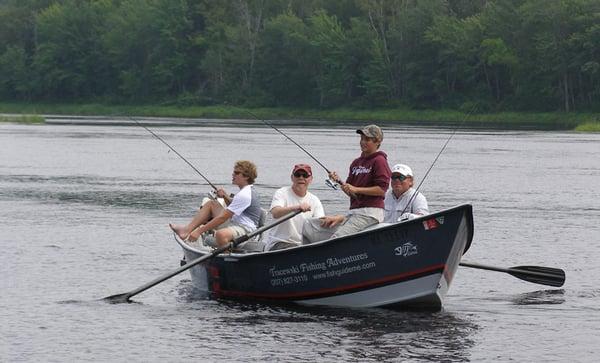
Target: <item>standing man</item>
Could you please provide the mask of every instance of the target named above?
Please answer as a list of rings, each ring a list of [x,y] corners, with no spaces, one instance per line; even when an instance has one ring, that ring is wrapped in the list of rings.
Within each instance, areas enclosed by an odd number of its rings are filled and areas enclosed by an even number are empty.
[[[238,186],[240,191],[230,200],[223,189],[217,190],[217,196],[225,199],[226,209],[216,200],[212,200],[200,207],[197,213],[187,225],[180,225],[168,224],[171,228],[181,239],[193,242],[197,240],[202,234],[210,230],[216,230],[215,235],[217,247],[222,247],[234,239],[256,230],[260,219],[261,211],[258,194],[252,186],[257,176],[256,164],[246,160],[242,160],[235,163],[232,175],[232,184]]]
[[[414,182],[412,169],[408,166],[403,164],[397,164],[392,167],[391,188],[386,194],[385,201],[385,213],[384,222],[391,223],[395,223],[401,221],[413,219],[420,216],[429,214],[428,204],[424,195],[419,192],[415,195],[416,190],[412,187]]]
[[[274,194],[270,208],[270,212],[275,219],[279,218],[291,212],[299,210],[303,212],[289,220],[282,223],[273,228],[267,237],[265,250],[272,250],[283,249],[300,245],[302,242],[302,230],[304,222],[310,218],[319,218],[324,216],[324,212],[323,207],[318,197],[308,191],[309,186],[313,179],[312,170],[309,164],[298,164],[293,167],[291,177],[292,185],[278,189]]]
[[[318,219],[313,218],[305,223],[303,231],[303,243],[310,243],[330,238],[343,236],[357,232],[383,221],[384,215],[384,201],[385,193],[388,189],[391,172],[387,162],[387,155],[379,149],[383,140],[383,131],[376,125],[368,125],[355,131],[361,135],[360,143],[361,155],[350,164],[348,177],[341,187],[344,192],[350,197],[350,211],[345,215],[326,216]],[[341,180],[336,172],[331,172],[329,176],[334,180]]]

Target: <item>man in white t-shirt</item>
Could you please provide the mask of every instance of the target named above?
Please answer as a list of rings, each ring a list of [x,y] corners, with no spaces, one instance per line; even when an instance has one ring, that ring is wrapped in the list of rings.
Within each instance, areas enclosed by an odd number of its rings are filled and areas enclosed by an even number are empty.
[[[318,197],[308,191],[308,188],[313,179],[311,166],[304,164],[298,164],[293,167],[291,178],[292,185],[278,189],[274,194],[270,208],[270,212],[274,218],[279,218],[293,211],[302,210],[302,213],[287,221],[280,224],[271,230],[267,237],[266,242],[265,250],[274,250],[287,248],[301,245],[302,239],[302,228],[305,220],[312,218],[319,218],[324,216],[324,212],[323,207]]]
[[[391,188],[387,191],[384,202],[384,222],[391,223],[413,219],[420,216],[429,214],[428,204],[424,195],[419,192],[415,195],[416,190],[412,187],[414,182],[412,169],[408,166],[403,164],[397,164],[392,167],[391,182]]]
[[[257,173],[255,164],[246,160],[240,160],[235,163],[232,175],[232,184],[238,186],[240,190],[231,200],[223,189],[217,189],[217,196],[225,200],[225,209],[217,200],[212,200],[202,206],[188,224],[184,225],[169,224],[172,230],[182,239],[189,242],[194,242],[204,233],[210,230],[215,230],[216,247],[222,247],[234,239],[255,231],[260,220],[261,210],[258,195],[253,186]]]

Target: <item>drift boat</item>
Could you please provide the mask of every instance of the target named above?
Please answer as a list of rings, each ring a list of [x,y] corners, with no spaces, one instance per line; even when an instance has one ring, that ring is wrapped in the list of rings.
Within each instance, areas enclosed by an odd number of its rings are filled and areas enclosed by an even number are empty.
[[[382,307],[400,309],[416,309],[439,310],[463,255],[469,248],[473,237],[472,205],[466,204],[408,221],[391,224],[383,223],[355,234],[283,250],[262,252],[241,252],[223,253],[190,268],[192,282],[195,287],[217,298],[249,299],[280,303],[295,303],[305,305],[322,305],[344,307]],[[176,242],[184,249],[184,263],[212,253],[211,247],[187,244],[175,235]]]

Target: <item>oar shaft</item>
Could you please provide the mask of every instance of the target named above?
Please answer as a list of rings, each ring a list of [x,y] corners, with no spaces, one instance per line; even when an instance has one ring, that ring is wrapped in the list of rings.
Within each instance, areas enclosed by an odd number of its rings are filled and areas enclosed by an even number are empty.
[[[460,265],[462,266],[475,268],[493,271],[509,273],[510,274],[516,273],[517,274],[523,274],[542,277],[554,277],[557,275],[551,273],[540,271],[532,271],[520,269],[518,267],[512,268],[503,268],[485,265],[476,264],[464,262],[461,262]]]
[[[476,264],[465,262],[460,262],[460,266],[469,267],[474,268],[487,270],[501,272],[510,273],[509,269],[491,266],[486,265]]]
[[[272,228],[301,213],[301,209],[290,213],[289,213],[270,224],[257,229],[253,232],[240,237],[231,242],[225,246],[216,249],[209,254],[200,257],[189,262],[182,266],[139,287],[127,293],[123,294],[115,295],[105,298],[105,300],[113,300],[117,302],[123,302],[127,301],[132,297],[166,280],[177,275],[182,272],[187,270],[198,264],[232,248],[247,240],[256,236],[271,228]]]
[[[461,262],[460,265],[466,267],[507,273],[522,280],[534,283],[551,286],[558,287],[562,286],[564,284],[566,276],[564,270],[555,268],[539,266],[519,266],[508,268],[504,268],[465,262]]]
[[[164,281],[180,273],[189,269],[198,264],[219,254],[231,248],[231,243],[213,251],[210,254],[202,256],[190,262],[167,274],[157,278],[143,285],[132,291],[128,294],[127,299],[129,299],[134,296]]]

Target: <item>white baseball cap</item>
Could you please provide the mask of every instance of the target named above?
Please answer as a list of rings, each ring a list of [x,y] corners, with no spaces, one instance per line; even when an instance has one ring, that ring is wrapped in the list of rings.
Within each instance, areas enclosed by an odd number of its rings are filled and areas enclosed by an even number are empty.
[[[411,177],[413,176],[412,169],[408,166],[404,164],[395,164],[392,169],[392,173],[399,173],[405,176],[409,176]]]

